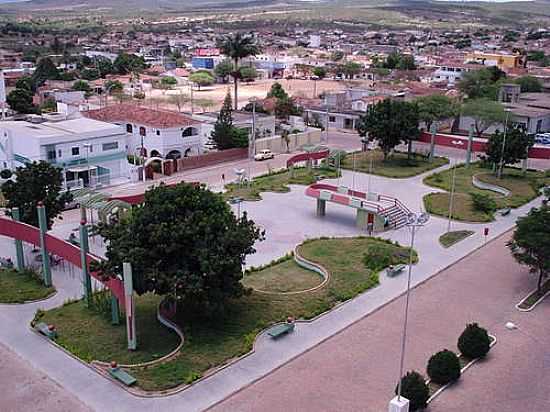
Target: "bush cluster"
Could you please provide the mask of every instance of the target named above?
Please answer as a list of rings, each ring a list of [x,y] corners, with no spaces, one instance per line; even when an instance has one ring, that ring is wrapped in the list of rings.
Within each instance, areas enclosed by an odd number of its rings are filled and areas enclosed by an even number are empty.
[[[401,378],[401,395],[409,400],[409,411],[413,412],[426,407],[430,395],[428,386],[425,382],[425,378],[419,373],[415,371],[411,371]],[[398,391],[398,387],[397,385],[395,392],[397,395]]]
[[[458,340],[457,346],[461,353],[466,357],[472,359],[485,357],[490,349],[490,339],[487,330],[481,327],[480,328],[476,322],[471,324],[468,324]]]
[[[457,356],[454,352],[445,349],[433,355],[429,360],[427,368],[427,372],[431,380],[437,384],[444,385],[457,380],[460,378],[461,372],[460,362]]]
[[[497,208],[497,204],[493,197],[489,195],[485,194],[472,192],[470,194],[473,204],[474,209],[481,212],[486,213],[490,213],[494,212]]]

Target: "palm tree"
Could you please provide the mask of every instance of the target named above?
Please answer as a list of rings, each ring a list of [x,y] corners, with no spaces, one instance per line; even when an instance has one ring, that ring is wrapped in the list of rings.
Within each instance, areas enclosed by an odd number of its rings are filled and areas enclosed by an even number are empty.
[[[234,33],[234,34],[225,36],[218,41],[218,46],[221,52],[229,58],[233,60],[233,71],[231,74],[234,80],[234,109],[238,110],[238,79],[240,78],[239,61],[244,58],[257,55],[261,52],[260,48],[256,41],[256,38],[251,34]]]

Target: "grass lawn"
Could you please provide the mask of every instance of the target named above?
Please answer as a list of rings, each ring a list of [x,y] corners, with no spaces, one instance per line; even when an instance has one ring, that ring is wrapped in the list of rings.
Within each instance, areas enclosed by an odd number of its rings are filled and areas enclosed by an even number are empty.
[[[378,272],[367,269],[363,258],[366,250],[375,245],[380,256],[380,250],[385,251],[387,261],[394,264],[407,262],[409,249],[382,240],[364,237],[357,238],[323,239],[309,241],[300,246],[300,253],[309,259],[318,262],[331,271],[331,279],[325,286],[315,291],[294,295],[268,295],[252,291],[238,300],[230,302],[222,314],[209,320],[195,318],[182,310],[178,320],[184,332],[185,342],[179,355],[170,361],[157,366],[131,369],[130,373],[138,379],[138,385],[145,390],[161,390],[192,382],[213,368],[218,367],[230,360],[251,350],[256,335],[270,325],[292,316],[301,319],[310,319],[378,284]],[[143,361],[166,353],[177,344],[177,337],[154,320],[156,308],[160,298],[153,295],[146,295],[137,299],[137,315],[138,351],[131,353],[127,351],[124,326],[112,326],[105,316],[87,310],[81,301],[51,310],[42,315],[44,321],[55,324],[60,335],[57,341],[84,360],[99,359],[107,361],[114,359],[121,363]],[[285,283],[292,273],[303,275],[302,269],[293,266],[293,261],[284,260],[246,276],[245,283],[249,281],[249,276],[256,278],[252,282],[262,282],[274,288],[285,288],[289,285],[276,285],[277,279]],[[294,280],[294,287],[308,283],[305,276],[303,280]],[[319,283],[318,275],[312,272],[313,279]]]
[[[309,185],[316,182],[316,176],[324,176],[328,178],[333,178],[338,176],[337,171],[331,168],[323,168],[313,168],[309,170],[306,168],[295,168],[292,174],[289,170],[285,170],[253,178],[252,182],[250,186],[246,184],[241,185],[234,183],[227,184],[225,187],[227,191],[223,195],[226,200],[232,197],[238,197],[250,201],[261,200],[261,192],[290,192],[289,184]]]
[[[83,300],[70,302],[61,307],[44,312],[38,312],[37,317],[42,321],[56,326],[59,336],[56,342],[85,361],[99,360],[108,362],[115,359],[120,364],[138,363],[153,360],[165,355],[177,347],[180,341],[178,335],[158,322],[156,315],[156,311],[161,298],[153,294],[146,294],[135,299],[136,307],[136,325],[138,350],[132,352],[127,349],[126,326],[122,315],[120,325],[111,325],[110,316],[98,311],[88,309]]]
[[[439,242],[446,248],[447,248],[474,234],[474,231],[464,230],[459,231],[452,231],[444,234],[439,237]]]
[[[535,291],[528,296],[519,306],[519,308],[524,309],[529,309],[541,298],[547,293],[550,292],[550,280],[547,280],[547,281],[543,283],[541,288],[540,291]]]
[[[385,162],[383,158],[383,152],[379,150],[375,150],[370,152],[355,152],[355,170],[359,172],[369,173],[371,152],[373,157],[373,165],[372,170],[373,174],[393,178],[405,178],[414,176],[444,165],[448,163],[448,159],[440,157],[435,157],[432,163],[419,155],[409,160],[406,153],[400,152],[394,152]],[[348,154],[342,163],[342,168],[345,169],[353,170],[354,158],[353,154]]]
[[[482,193],[491,196],[496,202],[497,208],[518,207],[528,202],[538,196],[538,189],[545,184],[550,184],[550,177],[542,172],[529,170],[524,176],[520,169],[506,167],[502,179],[496,178],[489,169],[481,167],[480,163],[473,163],[468,169],[461,165],[456,168],[455,193],[453,205],[453,219],[474,222],[486,222],[494,220],[494,212],[487,213],[475,209],[471,198],[470,193]],[[432,193],[424,197],[425,206],[427,211],[436,215],[448,217],[450,193]],[[447,170],[425,177],[424,183],[450,192],[451,180],[451,170]],[[477,175],[478,179],[484,182],[495,184],[506,188],[511,191],[511,195],[507,197],[492,191],[479,189],[472,185],[472,175]]]
[[[272,270],[258,270],[245,273],[242,283],[247,287],[258,290],[270,292],[292,292],[308,290],[319,285],[324,280],[320,275],[312,271],[304,269],[297,264],[291,256],[288,259],[270,268]]]
[[[14,269],[0,269],[0,303],[23,303],[35,300],[43,299],[55,293],[55,287],[45,287],[41,279],[34,272],[27,270],[20,272]]]

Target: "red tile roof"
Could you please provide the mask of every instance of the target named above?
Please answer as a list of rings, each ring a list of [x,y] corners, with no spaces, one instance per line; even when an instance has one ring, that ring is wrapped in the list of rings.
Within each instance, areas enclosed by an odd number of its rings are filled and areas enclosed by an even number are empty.
[[[115,104],[104,108],[83,112],[83,114],[91,119],[108,122],[131,122],[161,129],[167,128],[182,127],[202,123],[199,121],[195,120],[188,116],[181,113],[171,111],[151,109],[130,104]]]

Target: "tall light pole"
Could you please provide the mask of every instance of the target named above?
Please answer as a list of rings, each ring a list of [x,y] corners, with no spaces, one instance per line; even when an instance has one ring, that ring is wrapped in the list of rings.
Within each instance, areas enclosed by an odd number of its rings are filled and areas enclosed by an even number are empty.
[[[506,116],[504,128],[503,141],[501,150],[500,163],[497,175],[498,178],[501,178],[503,170],[504,164],[505,145],[506,145],[507,130],[509,114],[511,110],[510,109],[506,109]]]
[[[407,332],[411,282],[412,274],[412,266],[414,258],[414,245],[416,229],[425,225],[429,219],[429,214],[425,213],[418,214],[414,213],[410,213],[408,216],[406,225],[411,228],[411,239],[409,255],[409,263],[407,284],[406,297],[404,311],[404,321],[402,335],[401,349],[398,386],[397,391],[397,396],[390,401],[390,410],[401,411],[408,410],[408,402],[404,402],[401,396],[402,388],[401,381],[402,381],[404,365]],[[400,406],[404,404],[407,406]]]
[[[252,105],[252,131],[250,140],[249,145],[249,156],[252,160],[253,159],[255,155],[255,151],[256,129],[256,104],[257,98],[253,97],[249,99],[249,100]]]
[[[451,228],[451,223],[453,210],[454,202],[455,185],[456,177],[456,161],[455,159],[455,163],[452,168],[451,177],[451,186],[449,204],[449,212],[448,219],[447,232],[450,232]]]
[[[329,134],[329,111],[328,98],[327,100],[325,96],[326,110],[326,115],[325,134],[325,143],[328,144],[329,137],[328,132]]]

